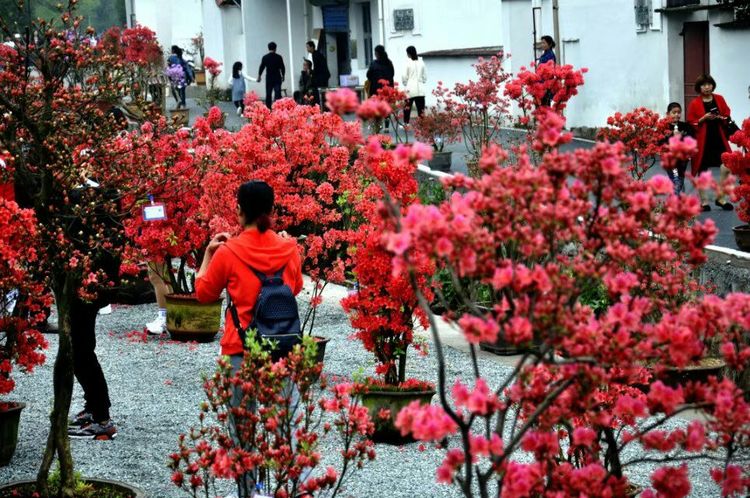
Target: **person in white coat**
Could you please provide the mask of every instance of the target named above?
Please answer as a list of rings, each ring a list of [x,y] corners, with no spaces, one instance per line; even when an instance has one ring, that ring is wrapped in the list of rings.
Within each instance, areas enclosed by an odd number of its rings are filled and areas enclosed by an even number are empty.
[[[417,50],[413,45],[406,48],[408,59],[402,79],[408,99],[404,111],[404,123],[408,125],[410,120],[412,106],[416,104],[418,117],[422,117],[425,107],[425,84],[427,80],[426,75],[426,69],[423,60],[418,57]]]

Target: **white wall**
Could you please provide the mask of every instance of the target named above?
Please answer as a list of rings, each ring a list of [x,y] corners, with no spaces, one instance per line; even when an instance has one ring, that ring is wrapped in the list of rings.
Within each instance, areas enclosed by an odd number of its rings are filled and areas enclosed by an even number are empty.
[[[715,23],[732,20],[730,16],[718,14],[711,14],[709,25],[710,49],[710,61],[711,73],[717,83],[717,93],[724,96],[732,112],[733,119],[741,125],[742,120],[750,117],[750,72],[747,68],[748,52],[750,45],[750,32],[746,29],[730,29],[715,27]]]
[[[384,4],[384,16],[386,43],[386,49],[395,66],[396,74],[396,81],[400,82],[407,59],[406,48],[413,44],[419,53],[435,50],[499,46],[503,44],[501,9],[501,2],[497,0],[382,0]],[[476,60],[471,58],[429,58],[425,60],[428,78],[427,87],[428,104],[433,103],[431,93],[439,80],[451,87],[456,82],[476,78],[471,66]],[[393,21],[393,9],[414,8],[415,26],[413,32],[395,31]]]
[[[177,45],[186,50],[192,51],[191,39],[203,30],[203,25],[201,0],[133,0],[135,19],[138,24],[148,27],[156,32],[159,42],[167,54],[172,45]],[[185,59],[191,58],[186,54]]]

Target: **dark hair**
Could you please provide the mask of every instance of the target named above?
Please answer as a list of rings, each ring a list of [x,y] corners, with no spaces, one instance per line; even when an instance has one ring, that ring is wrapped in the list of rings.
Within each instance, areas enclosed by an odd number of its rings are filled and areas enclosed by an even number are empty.
[[[383,45],[378,45],[374,48],[374,52],[377,60],[382,61],[388,60],[388,55]]]
[[[313,48],[314,51],[315,49],[315,43],[311,40],[307,42],[306,41],[306,46]]]
[[[274,203],[274,191],[265,181],[253,180],[242,184],[239,188],[237,196],[238,204],[242,213],[245,217],[245,223],[250,224],[254,222],[261,234],[269,229],[271,221],[270,216]]]
[[[312,62],[311,60],[307,58],[303,58],[303,67],[306,64],[310,66],[311,69],[312,67]]]
[[[545,35],[540,38],[544,41],[551,47],[549,48],[555,48],[556,46],[556,44],[554,40],[551,36],[547,35]]]
[[[274,41],[268,43],[268,50],[273,51],[274,51],[277,49],[277,45]]]
[[[715,90],[717,85],[714,79],[710,75],[706,74],[701,74],[697,79],[694,86],[694,90],[698,93],[701,93],[701,86],[707,83],[711,84],[713,86],[713,90]]]
[[[408,46],[406,49],[407,54],[411,60],[418,60],[418,54],[416,48],[413,46]]]
[[[183,49],[176,45],[173,45],[171,48],[171,53],[176,55],[180,58],[182,58],[183,54]]]
[[[676,102],[672,102],[668,105],[667,109],[667,113],[671,112],[673,109],[678,108],[682,111],[682,107],[680,103]]]
[[[243,67],[243,65],[240,61],[237,61],[233,64],[232,69],[232,74],[233,78],[238,78],[240,77],[240,73]]]

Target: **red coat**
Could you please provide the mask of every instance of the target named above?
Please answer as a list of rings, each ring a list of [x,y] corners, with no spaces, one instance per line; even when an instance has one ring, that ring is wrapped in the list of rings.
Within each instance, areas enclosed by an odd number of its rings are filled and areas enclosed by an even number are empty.
[[[695,129],[695,133],[698,149],[696,153],[692,158],[691,171],[694,176],[698,174],[704,153],[707,135],[707,121],[698,122],[706,113],[701,95],[692,100],[688,107],[687,114],[687,122]],[[720,116],[730,118],[730,109],[722,96],[714,93],[713,96]],[[727,151],[731,151],[724,127],[720,126],[719,128],[721,136]]]
[[[261,289],[260,281],[250,270],[249,266],[268,274],[285,267],[282,277],[283,281],[290,287],[295,295],[301,291],[303,284],[300,255],[297,248],[296,240],[282,237],[270,230],[261,233],[255,228],[247,229],[218,248],[210,262],[206,273],[195,281],[196,298],[201,302],[210,302],[218,300],[223,289],[227,288],[237,309],[241,324],[244,328],[250,324],[255,303]],[[220,342],[222,355],[234,355],[243,353],[243,345],[230,314],[227,309],[224,327],[224,333]]]

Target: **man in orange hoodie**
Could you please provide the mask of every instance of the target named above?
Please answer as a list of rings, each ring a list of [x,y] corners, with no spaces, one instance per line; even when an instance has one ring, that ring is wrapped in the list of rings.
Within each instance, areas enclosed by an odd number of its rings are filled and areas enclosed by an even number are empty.
[[[217,300],[225,287],[238,311],[241,326],[246,327],[252,322],[252,312],[261,289],[260,280],[254,274],[250,267],[269,276],[284,267],[282,278],[296,296],[301,290],[303,285],[300,256],[295,239],[284,238],[270,229],[270,216],[274,201],[273,189],[263,181],[251,181],[240,186],[238,193],[238,217],[244,230],[239,236],[230,239],[227,233],[217,234],[208,245],[195,283],[196,297],[200,302],[212,302]],[[227,311],[223,336],[220,342],[222,355],[234,356],[243,354],[243,345],[236,327]]]

